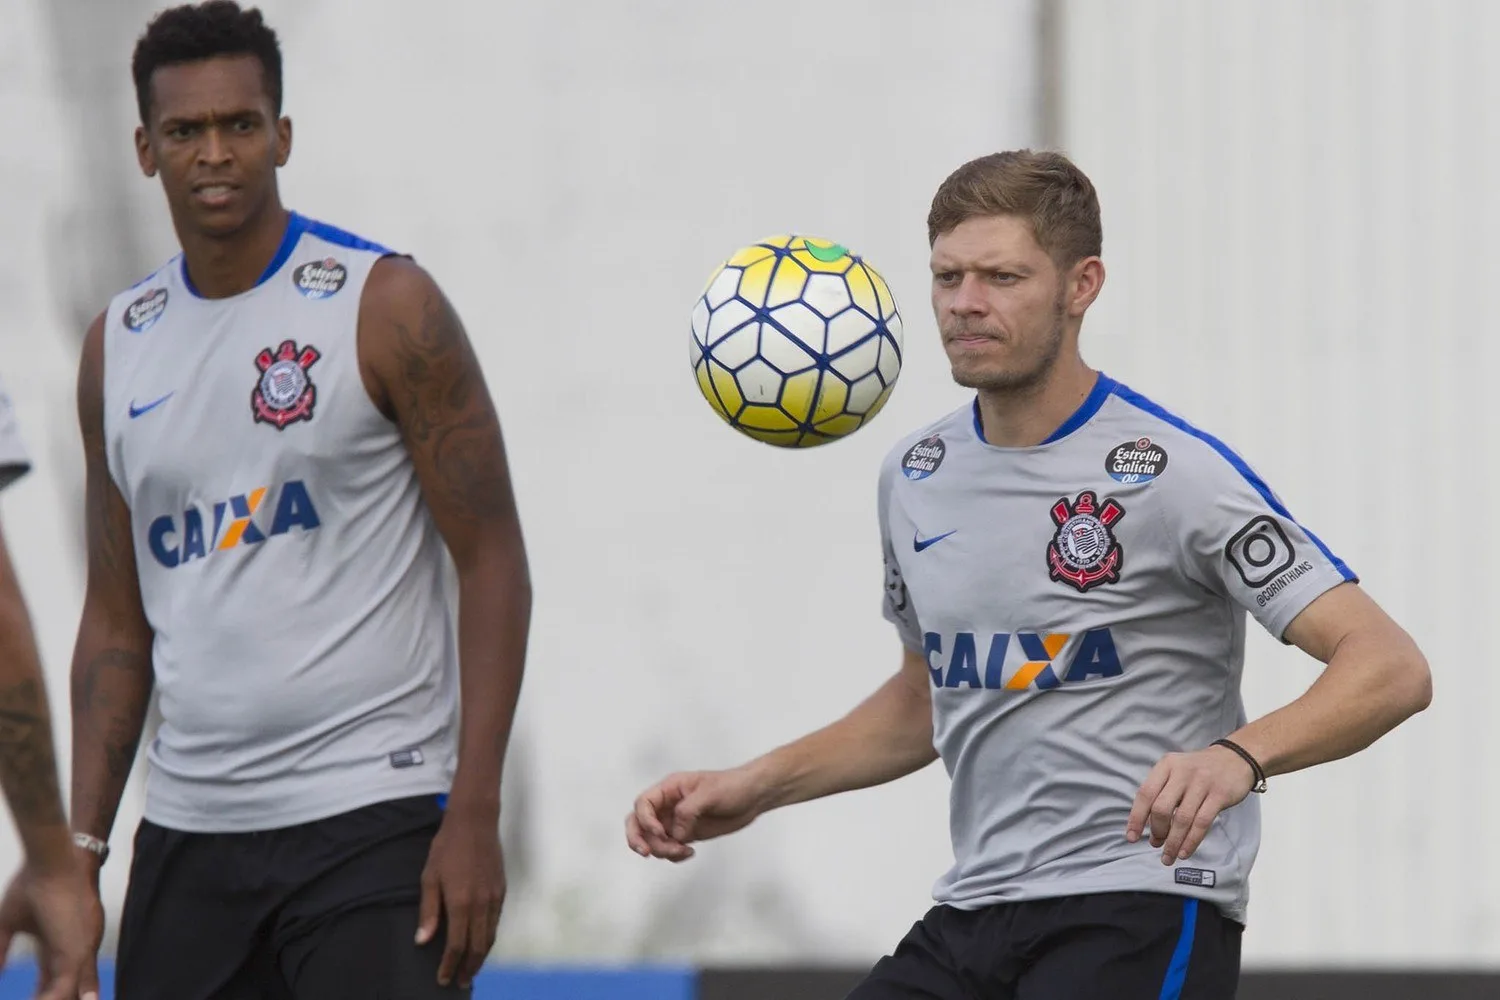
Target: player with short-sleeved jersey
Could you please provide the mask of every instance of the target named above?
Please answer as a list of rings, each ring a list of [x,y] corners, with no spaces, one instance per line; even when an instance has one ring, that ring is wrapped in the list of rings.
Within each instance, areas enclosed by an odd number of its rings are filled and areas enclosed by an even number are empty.
[[[859,1000],[922,998],[1173,1000],[1232,996],[1260,827],[1255,791],[1266,778],[1359,750],[1428,702],[1429,670],[1410,638],[1363,593],[1351,571],[1228,445],[1084,363],[1077,331],[1103,280],[1098,204],[1090,181],[1063,156],[1022,151],[985,157],[960,167],[937,192],[929,218],[935,311],[956,381],[977,391],[975,401],[898,443],[879,470],[877,506],[885,566],[884,611],[904,645],[902,671],[841,721],[736,769],[673,775],[640,796],[626,823],[634,850],[679,861],[692,855],[691,843],[740,828],[770,808],[893,779],[941,758],[952,779],[949,817],[955,862],[934,888],[937,905],[850,996]],[[1248,724],[1239,693],[1248,611],[1269,633],[1327,662],[1325,673],[1300,700]]]
[[[1165,868],[1154,852],[1121,836],[1140,779],[1168,752],[1208,744],[1245,724],[1239,692],[1246,608],[1278,638],[1298,612],[1353,574],[1291,516],[1254,472],[1223,444],[1102,374],[1084,403],[1057,432],[1035,447],[999,448],[984,441],[970,405],[916,435],[891,454],[880,471],[880,509],[888,577],[885,610],[907,648],[923,657],[931,674],[935,744],[953,779],[951,822],[956,864],[937,886],[937,900],[966,908],[1010,900],[1121,890],[1159,891],[1212,900],[1236,919],[1244,919],[1248,871],[1257,851],[1260,827],[1254,799],[1224,813],[1187,867]]]

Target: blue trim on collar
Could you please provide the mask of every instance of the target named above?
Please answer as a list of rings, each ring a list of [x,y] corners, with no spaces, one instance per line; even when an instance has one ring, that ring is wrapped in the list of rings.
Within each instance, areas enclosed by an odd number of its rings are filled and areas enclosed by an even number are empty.
[[[1055,431],[1040,444],[1044,445],[1055,442],[1075,432],[1095,416],[1119,384],[1103,373],[1099,372],[1094,386],[1089,395],[1077,410]],[[972,405],[974,427],[976,435],[981,442],[988,444],[984,434],[977,394]]]
[[[1114,390],[1117,383],[1101,371],[1097,376],[1095,386],[1078,410],[1060,427],[1042,443],[1047,445],[1071,434],[1080,428],[1096,414]]]
[[[273,258],[251,289],[259,287],[271,279],[288,261],[301,237],[309,229],[309,221],[295,212],[290,212],[287,227],[277,251]],[[184,253],[182,260],[180,270],[184,284],[189,293],[200,299],[204,297],[193,283],[188,271]]]

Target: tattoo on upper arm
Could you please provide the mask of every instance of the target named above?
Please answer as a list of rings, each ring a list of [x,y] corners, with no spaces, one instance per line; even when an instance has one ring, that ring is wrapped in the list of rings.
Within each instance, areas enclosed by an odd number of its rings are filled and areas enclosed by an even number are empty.
[[[28,679],[0,690],[0,778],[17,821],[23,823],[62,824],[64,820],[50,720],[43,688],[37,681]]]
[[[510,491],[498,419],[486,388],[477,359],[453,308],[441,295],[430,290],[423,304],[421,320],[415,329],[400,321],[394,323],[400,367],[400,412],[403,431],[417,460],[430,464],[444,505],[468,520],[483,520],[503,516],[510,508]]]

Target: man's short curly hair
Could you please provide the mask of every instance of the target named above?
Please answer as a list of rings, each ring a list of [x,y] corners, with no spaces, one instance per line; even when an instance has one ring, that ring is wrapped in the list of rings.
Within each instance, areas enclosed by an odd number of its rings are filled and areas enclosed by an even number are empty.
[[[282,59],[277,36],[265,23],[261,12],[256,8],[243,9],[233,0],[209,0],[203,3],[182,5],[161,11],[150,23],[136,45],[132,60],[132,71],[142,124],[148,123],[151,109],[151,81],[156,70],[164,66],[194,62],[220,56],[254,55],[262,64],[264,84],[276,114],[280,115],[282,103]]]

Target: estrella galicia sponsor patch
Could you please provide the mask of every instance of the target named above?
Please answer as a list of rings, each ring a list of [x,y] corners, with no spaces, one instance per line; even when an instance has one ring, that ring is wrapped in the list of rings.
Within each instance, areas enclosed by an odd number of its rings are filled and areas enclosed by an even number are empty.
[[[1216,886],[1216,874],[1214,870],[1180,867],[1174,869],[1174,880],[1177,884],[1209,888]]]
[[[1112,528],[1127,512],[1114,498],[1106,498],[1101,502],[1094,491],[1084,490],[1071,503],[1066,496],[1059,499],[1049,511],[1057,529],[1046,551],[1050,578],[1069,585],[1081,592],[1119,580],[1123,562],[1123,550]]]
[[[293,272],[293,281],[299,292],[308,299],[321,299],[330,297],[338,293],[345,285],[348,275],[347,269],[339,262],[330,256],[322,260],[305,263],[297,267]]]
[[[1105,470],[1115,481],[1126,484],[1138,484],[1150,482],[1162,474],[1168,463],[1168,455],[1162,446],[1143,436],[1137,440],[1121,444],[1111,451],[1105,460]]]
[[[168,301],[168,291],[164,287],[150,290],[127,306],[123,318],[125,327],[134,333],[143,333],[156,323],[165,311]]]
[[[946,445],[940,436],[933,435],[916,443],[906,452],[902,462],[902,475],[909,480],[920,480],[932,475],[939,469],[945,457]]]

